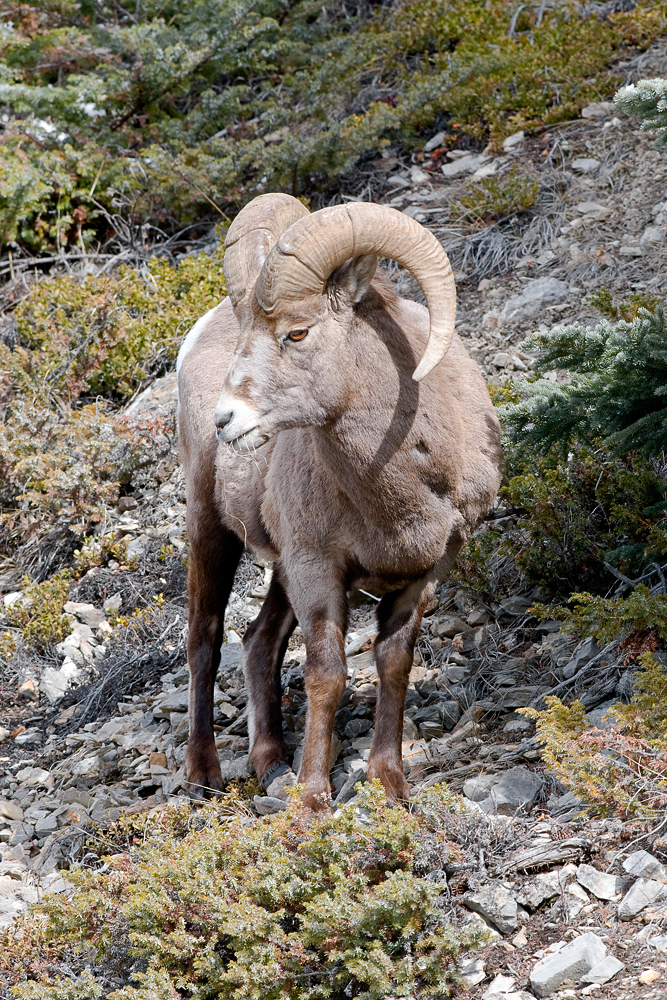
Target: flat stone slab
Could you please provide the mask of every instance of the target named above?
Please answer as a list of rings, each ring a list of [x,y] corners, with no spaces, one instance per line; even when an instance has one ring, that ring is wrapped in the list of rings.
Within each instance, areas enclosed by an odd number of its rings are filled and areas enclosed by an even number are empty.
[[[253,801],[255,808],[259,815],[270,815],[275,814],[287,808],[287,802],[283,799],[267,796],[261,796],[255,795]]]
[[[537,997],[546,997],[560,988],[566,981],[576,983],[588,972],[602,961],[607,955],[606,945],[596,934],[589,932],[573,940],[556,953],[546,957],[535,966],[530,975],[531,988]]]
[[[630,875],[647,879],[653,879],[659,881],[667,881],[667,869],[652,855],[648,851],[641,850],[632,853],[627,857],[623,863],[624,870]]]
[[[614,956],[609,955],[581,977],[581,981],[585,983],[595,983],[602,984],[608,981],[620,971],[625,968],[625,964]]]
[[[516,900],[512,894],[502,886],[497,884],[487,886],[475,891],[466,892],[463,897],[464,904],[471,910],[478,913],[496,927],[501,933],[506,934],[516,931],[518,924],[518,910]]]
[[[660,902],[667,900],[667,885],[652,879],[639,878],[623,898],[618,908],[618,918],[624,921],[631,920],[646,908]]]
[[[527,283],[518,295],[508,300],[504,305],[501,316],[505,322],[520,321],[530,318],[538,313],[544,305],[558,301],[565,297],[569,292],[569,284],[554,277],[536,279]],[[523,614],[532,602],[524,598],[512,598],[501,602],[501,608],[508,614]],[[524,605],[523,611],[508,610],[511,602],[518,607],[520,600]]]
[[[618,896],[623,890],[625,882],[624,878],[601,872],[589,864],[580,864],[577,870],[577,882],[599,899],[611,900]]]

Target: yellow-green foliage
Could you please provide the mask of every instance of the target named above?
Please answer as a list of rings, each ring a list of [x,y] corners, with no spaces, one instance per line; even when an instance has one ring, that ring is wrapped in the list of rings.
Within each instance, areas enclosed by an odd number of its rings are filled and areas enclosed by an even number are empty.
[[[17,241],[35,251],[85,247],[105,235],[107,225],[99,204],[110,213],[124,213],[131,227],[149,221],[165,230],[220,211],[232,213],[261,190],[303,190],[326,186],[368,152],[398,137],[407,146],[423,145],[423,132],[439,120],[447,122],[449,145],[461,134],[496,141],[518,129],[567,119],[589,101],[609,98],[618,81],[608,65],[627,46],[645,47],[667,27],[667,3],[657,0],[600,19],[583,15],[575,3],[520,8],[508,0],[410,0],[367,7],[368,15],[357,19],[339,5],[322,5],[321,0],[300,0],[288,5],[272,0],[240,8],[234,0],[163,0],[138,4],[126,15],[113,0],[77,4],[56,0],[17,4],[0,39],[0,86],[3,105],[12,112],[0,149],[0,240]]]
[[[119,484],[129,484],[136,469],[174,453],[174,424],[160,416],[117,417],[113,404],[130,396],[148,376],[172,364],[183,335],[201,314],[221,300],[225,293],[221,250],[210,256],[187,257],[174,268],[165,259],[153,259],[143,271],[122,266],[115,275],[79,280],[73,277],[50,278],[34,286],[15,313],[21,340],[13,350],[0,344],[0,517],[14,537],[21,537],[46,518],[57,518],[83,536],[102,520],[104,508],[117,502]],[[109,559],[113,540],[89,547],[83,539],[79,549],[81,566]]]
[[[520,212],[529,210],[535,203],[539,189],[538,181],[518,172],[517,167],[513,166],[505,177],[498,178],[494,177],[484,178],[471,186],[455,208],[457,213],[473,219],[488,221],[498,220]]]
[[[667,641],[667,595],[660,594],[652,595],[647,587],[639,584],[628,598],[600,598],[587,593],[573,593],[569,599],[570,607],[559,608],[557,613],[563,624],[563,630],[584,635],[593,635],[605,644],[616,637],[622,637],[634,632],[640,633],[651,632]],[[542,619],[553,618],[554,609],[537,603],[530,611]]]
[[[638,738],[651,741],[656,748],[667,749],[667,674],[662,666],[651,653],[646,652],[638,658],[642,668],[635,681],[633,695],[629,704],[616,704],[612,710],[613,714],[628,735]]]
[[[450,993],[455,955],[481,941],[479,930],[455,931],[436,904],[438,886],[412,874],[416,834],[430,819],[388,807],[379,784],[363,788],[360,813],[345,805],[337,816],[309,817],[300,814],[296,801],[283,815],[247,823],[238,800],[209,806],[193,817],[187,808],[168,810],[148,823],[143,819],[140,837],[113,828],[105,837],[122,839],[126,848],[106,858],[103,870],[79,869],[67,875],[76,887],[71,898],[46,897],[18,932],[0,942],[5,966],[37,978],[13,989],[24,1000],[52,1000],[86,995],[50,978],[41,962],[47,947],[51,959],[79,951],[122,966],[116,971],[126,978],[134,961],[141,960],[134,984],[108,994],[114,1000],[144,1000],[217,997],[239,1000],[306,1000],[346,995],[378,1000],[391,996],[443,997]],[[447,792],[439,803],[427,802],[427,813],[446,808]]]
[[[69,632],[71,620],[64,613],[63,608],[68,598],[70,586],[70,575],[68,571],[62,571],[43,583],[31,583],[26,575],[20,584],[24,596],[6,609],[5,614],[8,624],[14,629],[19,630],[27,642],[43,650],[51,644],[62,641]],[[13,645],[13,637],[11,632],[4,632],[0,637],[6,649],[8,644]]]
[[[543,711],[528,708],[518,710],[535,721],[538,737],[543,745],[542,756],[547,766],[580,801],[602,815],[614,814],[639,817],[654,817],[663,813],[667,802],[667,676],[662,666],[650,652],[639,657],[642,668],[636,681],[635,692],[629,705],[615,704],[607,714],[604,730],[591,726],[581,702],[577,701],[566,707],[556,696],[546,696],[547,709]]]
[[[22,342],[29,349],[19,355],[34,382],[46,381],[53,393],[63,394],[70,400],[83,395],[105,394],[117,399],[130,395],[147,376],[174,359],[183,336],[199,317],[219,302],[226,295],[222,265],[223,252],[221,246],[214,254],[183,258],[175,268],[164,258],[153,259],[142,270],[122,265],[115,274],[81,279],[67,276],[38,283],[17,309],[15,314]]]

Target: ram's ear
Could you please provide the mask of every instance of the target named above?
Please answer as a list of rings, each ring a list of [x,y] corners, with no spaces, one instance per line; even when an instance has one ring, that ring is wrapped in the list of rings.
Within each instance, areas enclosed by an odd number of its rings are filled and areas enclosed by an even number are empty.
[[[335,309],[346,306],[351,307],[358,303],[363,297],[368,289],[375,273],[377,265],[377,256],[372,254],[357,257],[347,261],[333,272],[327,283],[327,292]]]

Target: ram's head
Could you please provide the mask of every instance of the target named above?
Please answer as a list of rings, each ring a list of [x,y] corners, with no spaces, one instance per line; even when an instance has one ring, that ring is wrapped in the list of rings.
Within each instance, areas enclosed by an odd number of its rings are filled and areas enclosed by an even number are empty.
[[[379,255],[404,265],[421,285],[431,318],[428,342],[412,377],[417,382],[432,370],[449,348],[454,330],[456,299],[454,280],[448,258],[434,236],[413,219],[389,207],[357,202],[309,213],[299,201],[286,195],[266,195],[255,199],[240,213],[228,231],[224,266],[228,291],[240,328],[240,336],[215,413],[218,440],[231,443],[238,452],[250,451],[287,427],[325,425],[345,410],[354,371],[370,359],[359,356],[369,349],[367,333],[381,310],[380,300],[369,308],[369,291]]]

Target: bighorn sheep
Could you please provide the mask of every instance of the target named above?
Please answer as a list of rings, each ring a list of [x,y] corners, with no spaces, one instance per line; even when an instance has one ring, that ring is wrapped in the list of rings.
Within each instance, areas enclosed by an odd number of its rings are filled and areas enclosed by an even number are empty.
[[[244,640],[251,762],[264,788],[288,767],[282,732],[280,666],[297,621],[305,639],[306,741],[299,776],[305,805],[318,809],[330,803],[329,749],[336,710],[346,684],[345,641],[348,591],[354,584],[381,592],[375,653],[379,682],[368,778],[379,778],[394,801],[409,797],[401,753],[404,700],[421,620],[439,579],[447,574],[460,549],[494,500],[500,477],[500,431],[484,380],[455,333],[455,284],[448,258],[433,235],[408,216],[385,206],[355,203],[310,213],[297,199],[280,194],[259,196],[241,211],[228,231],[224,267],[229,297],[199,320],[183,342],[178,361],[180,449],[186,476],[189,579],[190,730],[186,764],[191,788],[221,789],[221,773],[213,732],[213,691],[223,636],[223,617],[244,545],[274,562],[272,581],[259,616],[249,625]],[[398,261],[412,273],[424,292],[428,308],[398,297],[386,277],[375,274],[378,255]]]

